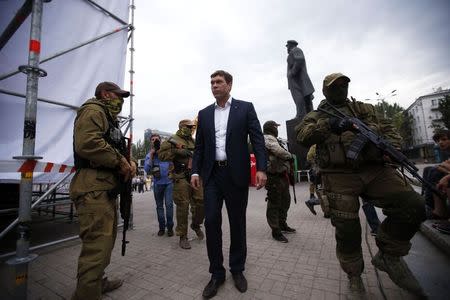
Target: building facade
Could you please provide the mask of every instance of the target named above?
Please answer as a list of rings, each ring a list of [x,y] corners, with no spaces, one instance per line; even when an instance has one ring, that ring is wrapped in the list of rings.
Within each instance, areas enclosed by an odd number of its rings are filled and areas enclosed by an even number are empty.
[[[414,101],[406,110],[412,117],[412,127],[413,145],[414,147],[428,144],[435,144],[432,138],[434,131],[433,125],[439,125],[444,127],[443,122],[440,120],[442,116],[438,109],[439,101],[444,99],[446,95],[450,95],[450,89],[444,90],[440,88],[433,93],[421,96]]]

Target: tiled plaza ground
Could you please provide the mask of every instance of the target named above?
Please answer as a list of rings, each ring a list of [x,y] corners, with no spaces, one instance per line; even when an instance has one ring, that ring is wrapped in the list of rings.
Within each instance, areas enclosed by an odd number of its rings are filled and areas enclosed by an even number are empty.
[[[312,215],[303,203],[308,194],[307,183],[299,183],[296,187],[298,204],[292,203],[288,218],[289,225],[297,229],[297,233],[287,235],[289,243],[285,244],[272,240],[265,216],[265,190],[258,191],[251,187],[247,212],[247,232],[248,254],[245,274],[249,284],[248,292],[240,294],[234,286],[230,273],[227,273],[227,280],[214,299],[383,299],[374,269],[370,262],[369,246],[374,255],[377,249],[373,237],[367,235],[368,245],[365,240],[366,219],[361,215],[363,230],[363,251],[366,265],[363,278],[367,291],[365,295],[353,295],[347,288],[347,278],[340,268],[335,255],[334,229],[329,220],[322,217],[320,207],[316,206],[317,216]],[[156,233],[158,229],[153,193],[147,192],[143,194],[134,194],[134,229],[128,233],[129,241],[126,256],[122,257],[120,253],[121,230],[119,233],[111,264],[107,269],[107,276],[124,278],[125,284],[119,289],[104,296],[105,299],[201,299],[202,290],[210,278],[205,241],[200,241],[194,238],[195,234],[190,232],[192,249],[184,250],[178,247],[178,237],[158,237]],[[30,299],[69,299],[75,287],[77,259],[80,249],[79,239],[36,252],[40,255],[30,266],[28,294]],[[380,273],[383,289],[388,299],[415,299],[412,295],[396,287],[389,279],[385,273]],[[223,230],[225,263],[228,264],[229,227],[224,207]]]

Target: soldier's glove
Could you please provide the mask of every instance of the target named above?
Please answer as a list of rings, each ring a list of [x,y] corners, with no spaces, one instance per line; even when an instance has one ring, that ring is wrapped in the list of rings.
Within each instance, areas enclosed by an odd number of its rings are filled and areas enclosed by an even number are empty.
[[[353,123],[351,119],[352,118],[345,118],[341,119],[333,117],[329,119],[329,122],[330,130],[334,133],[339,135],[346,131],[354,129]]]
[[[184,155],[187,157],[192,157],[193,155],[192,151],[191,151],[187,149],[183,149]]]

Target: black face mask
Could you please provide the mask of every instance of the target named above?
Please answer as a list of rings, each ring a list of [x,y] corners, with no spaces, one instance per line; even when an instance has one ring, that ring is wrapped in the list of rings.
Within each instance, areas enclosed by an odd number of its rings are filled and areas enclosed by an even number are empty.
[[[158,151],[160,148],[161,143],[160,140],[157,139],[153,142],[153,146],[156,151]]]
[[[326,92],[324,93],[327,99],[328,100],[335,104],[341,104],[345,102],[347,98],[348,92],[348,84],[336,85],[332,84],[331,86],[327,87]]]

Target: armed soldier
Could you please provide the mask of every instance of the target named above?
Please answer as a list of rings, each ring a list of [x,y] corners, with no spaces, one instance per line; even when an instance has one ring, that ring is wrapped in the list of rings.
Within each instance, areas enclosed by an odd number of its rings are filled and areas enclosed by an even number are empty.
[[[190,184],[190,171],[192,167],[192,158],[194,147],[194,141],[192,137],[192,131],[195,123],[187,119],[179,121],[179,129],[176,134],[172,136],[166,141],[162,143],[159,152],[159,158],[163,161],[171,161],[173,164],[170,174],[174,184],[173,195],[173,199],[176,205],[176,217],[177,221],[176,230],[176,235],[180,237],[179,245],[183,249],[190,249],[191,247],[187,237],[188,229],[188,225],[189,205],[191,210],[192,218],[191,228],[196,232],[197,236],[201,241],[205,236],[201,229],[204,218],[203,195],[203,191],[200,187],[198,190],[192,188]]]
[[[372,260],[372,264],[379,270],[387,272],[389,276],[397,285],[418,295],[423,295],[422,289],[403,261],[402,256],[407,255],[411,246],[410,241],[419,228],[420,224],[425,218],[423,200],[401,176],[395,169],[385,164],[388,159],[373,143],[366,143],[355,159],[349,159],[349,150],[356,138],[357,128],[349,117],[343,118],[332,117],[329,112],[341,112],[354,118],[359,118],[362,122],[396,146],[400,146],[400,137],[388,126],[381,126],[373,106],[355,100],[351,101],[347,99],[349,78],[341,73],[334,73],[325,77],[323,84],[323,93],[326,99],[321,102],[317,111],[310,112],[296,128],[298,142],[307,147],[317,143],[317,157],[324,187],[324,196],[329,204],[332,225],[336,228],[336,252],[342,268],[348,275],[350,290],[363,292],[364,287],[360,276],[364,267],[361,245],[361,227],[359,219],[359,196],[381,208],[387,217],[380,226],[376,239],[379,250]]]
[[[289,192],[289,177],[290,166],[289,161],[293,160],[292,154],[286,150],[278,140],[278,124],[274,121],[268,121],[263,124],[263,129],[265,144],[268,154],[267,181],[266,185],[267,195],[266,199],[267,203],[267,208],[266,213],[267,221],[272,230],[272,237],[276,240],[285,243],[289,241],[281,232],[294,233],[296,230],[288,226],[286,222],[291,200]]]
[[[72,299],[100,299],[102,294],[122,286],[123,280],[109,280],[103,277],[105,268],[109,265],[112,251],[117,233],[117,196],[119,192],[120,180],[127,181],[136,174],[136,166],[134,162],[129,163],[124,155],[123,138],[117,122],[117,117],[121,110],[124,100],[130,93],[111,82],[102,82],[96,88],[95,97],[85,102],[78,111],[74,124],[74,162],[77,170],[71,182],[70,189],[70,197],[74,202],[78,215],[80,226],[80,237],[82,241],[82,247],[78,262],[77,287]]]

